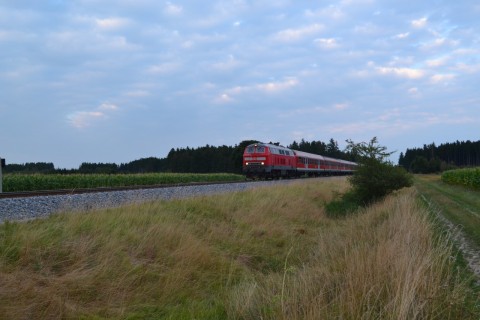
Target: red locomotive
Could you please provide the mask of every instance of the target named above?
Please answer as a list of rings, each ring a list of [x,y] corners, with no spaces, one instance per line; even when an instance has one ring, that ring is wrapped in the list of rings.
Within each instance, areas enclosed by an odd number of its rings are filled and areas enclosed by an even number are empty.
[[[271,144],[259,143],[255,143],[247,146],[244,152],[243,159],[243,171],[247,178],[253,179],[258,178],[269,178],[276,179],[282,177],[291,178],[306,175],[311,176],[351,174],[355,169],[357,164],[353,162],[337,159],[290,149],[285,147]]]

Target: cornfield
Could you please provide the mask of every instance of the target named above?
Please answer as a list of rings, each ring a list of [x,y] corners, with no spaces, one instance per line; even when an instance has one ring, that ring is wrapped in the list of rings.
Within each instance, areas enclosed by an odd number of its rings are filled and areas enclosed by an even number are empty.
[[[201,182],[234,181],[239,181],[245,178],[241,175],[220,173],[216,174],[168,173],[148,173],[144,174],[72,174],[68,175],[54,174],[5,174],[3,178],[3,192],[10,192],[48,190],[89,188],[110,187],[139,186],[143,186],[182,183]]]
[[[480,168],[467,168],[465,169],[450,170],[443,173],[441,178],[443,182],[451,184],[462,185],[471,188],[476,189],[480,189]]]

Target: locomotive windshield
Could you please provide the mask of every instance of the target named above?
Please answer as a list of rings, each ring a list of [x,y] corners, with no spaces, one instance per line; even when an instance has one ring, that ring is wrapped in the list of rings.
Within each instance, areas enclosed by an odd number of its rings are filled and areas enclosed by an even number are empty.
[[[246,150],[246,153],[264,153],[265,151],[265,147],[263,146],[248,146]]]

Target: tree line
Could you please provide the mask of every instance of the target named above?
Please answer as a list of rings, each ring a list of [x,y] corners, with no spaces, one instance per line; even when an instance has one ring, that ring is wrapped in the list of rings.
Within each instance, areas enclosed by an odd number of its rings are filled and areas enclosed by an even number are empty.
[[[234,146],[214,146],[208,145],[196,148],[172,148],[165,158],[150,157],[119,164],[113,163],[82,163],[78,169],[61,169],[55,168],[53,163],[42,162],[19,164],[7,164],[2,172],[9,173],[81,173],[85,174],[102,173],[112,174],[117,173],[177,172],[192,173],[215,173],[219,172],[232,173],[242,173],[242,158],[245,147],[250,144],[259,142],[255,140],[245,140]],[[446,143],[437,146],[433,143],[426,145],[421,148],[408,149],[400,154],[398,164],[413,173],[426,173],[441,172],[451,168],[480,166],[480,141],[473,142],[469,140]],[[320,141],[307,141],[303,139],[298,142],[294,141],[286,147],[293,149],[334,158],[357,162],[359,159],[353,150],[340,150],[337,141],[332,138],[327,143]],[[269,143],[279,145],[278,141]]]
[[[473,167],[480,166],[480,141],[473,142],[469,140],[465,141],[458,141],[451,143],[446,143],[436,146],[435,143],[428,144],[424,144],[422,148],[407,149],[405,153],[401,153],[398,164],[413,173],[427,173],[442,172],[446,170],[461,167]]]
[[[104,174],[127,173],[165,172],[186,173],[217,173],[221,172],[230,173],[242,173],[242,162],[244,149],[247,145],[259,142],[255,140],[245,140],[234,146],[212,146],[208,145],[196,148],[172,148],[166,158],[160,158],[152,157],[135,160],[128,163],[122,163],[119,165],[115,163],[91,163],[85,162],[80,165],[78,169],[56,169],[53,163],[44,163],[8,164],[4,169],[4,173],[60,173],[67,174],[76,173],[89,174],[100,173]],[[333,138],[327,143],[320,141],[306,141],[303,139],[299,142],[294,141],[287,147],[292,149],[346,160],[355,161],[354,156],[349,152],[345,152],[340,150],[337,142]],[[269,142],[278,145],[279,143]]]

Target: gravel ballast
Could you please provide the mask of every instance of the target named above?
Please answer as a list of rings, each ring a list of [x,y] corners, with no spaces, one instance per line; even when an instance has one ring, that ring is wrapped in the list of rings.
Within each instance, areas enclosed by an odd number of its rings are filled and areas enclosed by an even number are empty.
[[[246,190],[256,187],[288,183],[299,180],[281,180],[277,181],[264,181],[207,185],[180,186],[151,189],[143,189],[90,193],[81,194],[61,195],[40,196],[25,198],[10,198],[0,199],[0,222],[9,221],[25,220],[45,217],[53,213],[63,212],[87,211],[96,209],[117,207],[132,203],[138,203],[156,200],[165,200],[199,196],[229,192]]]

